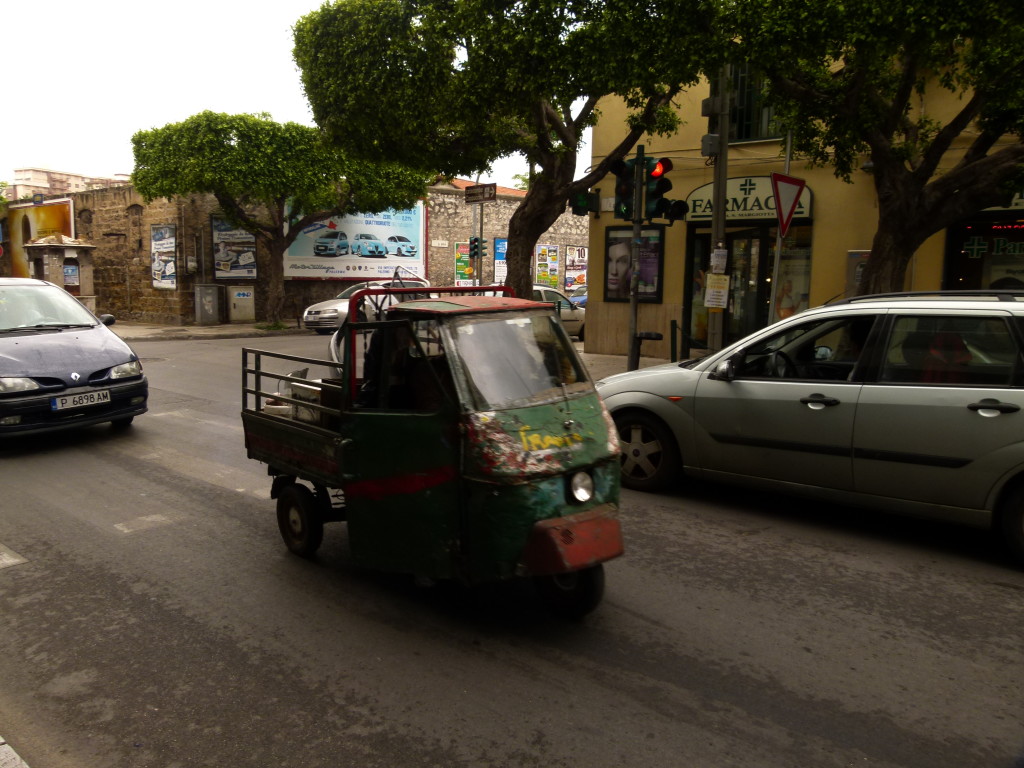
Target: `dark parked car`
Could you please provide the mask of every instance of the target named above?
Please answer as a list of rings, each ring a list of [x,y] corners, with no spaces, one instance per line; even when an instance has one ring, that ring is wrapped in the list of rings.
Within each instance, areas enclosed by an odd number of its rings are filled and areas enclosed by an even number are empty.
[[[115,321],[111,315],[95,316],[75,298],[58,286],[37,279],[1,277],[0,282],[0,436],[33,432],[45,432],[107,422],[120,426],[131,424],[133,417],[147,411],[148,384],[138,357],[129,346],[107,327]]]

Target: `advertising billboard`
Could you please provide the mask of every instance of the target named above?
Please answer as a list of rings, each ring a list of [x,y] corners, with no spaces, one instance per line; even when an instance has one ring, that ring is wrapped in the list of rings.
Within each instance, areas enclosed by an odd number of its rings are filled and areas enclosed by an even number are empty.
[[[11,204],[8,208],[8,225],[10,241],[12,270],[12,277],[33,277],[25,245],[40,238],[56,235],[63,235],[73,239],[73,204],[71,199],[63,198],[39,203]]]
[[[257,275],[256,258],[256,240],[254,235],[233,225],[224,219],[215,216],[211,218],[212,240],[214,249],[214,278],[219,279],[255,279]]]
[[[291,279],[373,279],[390,277],[398,267],[425,277],[425,207],[419,202],[414,208],[400,211],[391,210],[376,214],[352,214],[321,221],[304,229],[284,255],[284,276]]]

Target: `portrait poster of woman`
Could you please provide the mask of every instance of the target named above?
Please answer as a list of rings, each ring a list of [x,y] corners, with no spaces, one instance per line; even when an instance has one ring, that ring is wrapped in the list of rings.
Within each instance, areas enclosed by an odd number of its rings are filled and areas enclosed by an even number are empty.
[[[631,263],[632,259],[631,246],[633,231],[631,227],[614,227],[606,229],[605,260],[605,283],[604,300],[609,302],[629,301],[632,274]],[[664,226],[645,226],[641,231],[638,262],[638,279],[637,292],[639,301],[657,303],[662,301],[661,275],[664,255]]]

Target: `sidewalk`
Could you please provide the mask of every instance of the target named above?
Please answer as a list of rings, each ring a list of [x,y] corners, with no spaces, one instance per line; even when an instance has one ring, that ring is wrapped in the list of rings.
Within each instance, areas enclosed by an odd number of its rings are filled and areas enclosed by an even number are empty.
[[[127,342],[224,338],[257,338],[287,335],[315,336],[312,331],[296,327],[275,331],[260,330],[253,324],[237,324],[178,326],[139,323],[127,321],[118,321],[110,328]],[[626,371],[627,367],[626,355],[608,355],[583,352],[583,343],[576,341],[576,348],[595,380]],[[640,364],[641,368],[668,362],[664,359],[641,357]],[[329,336],[320,336],[325,345]]]

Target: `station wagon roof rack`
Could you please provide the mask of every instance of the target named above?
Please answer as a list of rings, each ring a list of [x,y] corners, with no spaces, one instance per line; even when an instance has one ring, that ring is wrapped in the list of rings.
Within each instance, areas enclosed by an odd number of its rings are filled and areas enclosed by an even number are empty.
[[[828,302],[829,305],[836,304],[846,304],[894,299],[948,300],[949,299],[1005,301],[1024,301],[1024,290],[1005,290],[979,289],[972,290],[907,291],[872,294],[841,298]]]

